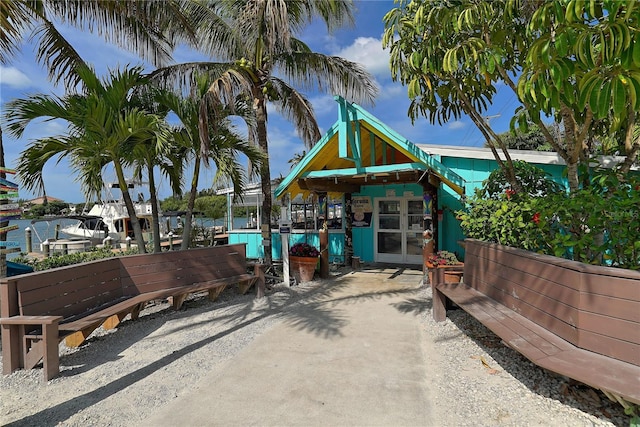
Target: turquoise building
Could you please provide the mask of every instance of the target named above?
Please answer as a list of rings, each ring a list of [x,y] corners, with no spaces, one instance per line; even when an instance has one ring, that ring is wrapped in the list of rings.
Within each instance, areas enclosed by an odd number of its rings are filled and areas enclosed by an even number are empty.
[[[273,259],[281,259],[282,238],[288,238],[289,245],[304,241],[319,247],[318,231],[326,222],[329,236],[329,262],[349,264],[351,257],[359,257],[362,262],[375,263],[422,264],[423,230],[433,231],[437,249],[445,249],[463,255],[463,249],[458,242],[464,238],[454,212],[462,207],[462,198],[473,195],[474,191],[497,165],[490,150],[486,148],[416,144],[403,137],[358,105],[350,103],[340,97],[335,97],[339,107],[338,120],[274,190],[274,203],[282,206],[280,218],[273,218],[271,247]],[[556,180],[562,181],[564,162],[556,153],[510,150],[513,160],[524,160],[545,170]],[[263,258],[265,246],[258,225],[245,229],[235,230],[229,226],[229,243],[247,242],[247,255],[253,258]],[[259,191],[248,199],[258,210],[261,203]]]

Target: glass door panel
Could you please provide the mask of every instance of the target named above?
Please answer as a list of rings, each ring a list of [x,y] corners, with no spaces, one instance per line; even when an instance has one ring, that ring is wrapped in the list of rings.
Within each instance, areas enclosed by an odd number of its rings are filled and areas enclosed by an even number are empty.
[[[401,214],[401,199],[386,199],[377,201],[377,225],[376,246],[378,260],[382,262],[398,262],[402,258],[403,246],[403,232],[401,224],[402,217]]]
[[[405,232],[405,262],[410,263],[422,263],[422,235],[423,203],[421,199],[406,199],[407,225]]]
[[[388,198],[376,200],[376,233],[375,237],[376,261],[380,262],[422,264],[422,220],[423,210],[422,199],[414,198]]]

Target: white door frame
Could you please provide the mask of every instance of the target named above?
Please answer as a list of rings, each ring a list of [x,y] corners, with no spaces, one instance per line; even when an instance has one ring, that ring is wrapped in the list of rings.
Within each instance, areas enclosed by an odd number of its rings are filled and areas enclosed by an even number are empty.
[[[414,196],[409,197],[405,196],[396,196],[394,197],[384,197],[374,198],[374,213],[373,217],[374,227],[374,260],[377,262],[383,262],[403,264],[422,264],[422,254],[420,249],[420,254],[408,254],[409,245],[416,245],[422,243],[422,229],[421,222],[419,222],[419,228],[416,228],[416,220],[421,217],[421,212],[413,212],[409,215],[409,201],[419,202],[422,206],[422,198]],[[386,201],[399,201],[399,221],[398,228],[380,228],[380,203]],[[384,253],[378,252],[379,244],[379,232],[397,234],[400,245],[400,253]],[[414,225],[412,227],[408,226],[411,221]],[[417,248],[413,247],[414,253]]]

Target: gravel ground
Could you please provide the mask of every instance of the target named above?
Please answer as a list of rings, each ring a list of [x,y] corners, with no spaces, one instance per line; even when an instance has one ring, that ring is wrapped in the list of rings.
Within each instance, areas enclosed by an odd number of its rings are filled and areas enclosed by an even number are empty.
[[[263,300],[255,300],[253,295],[238,295],[234,289],[225,290],[216,303],[208,301],[204,295],[193,296],[186,302],[183,310],[176,312],[165,302],[144,309],[138,322],[125,321],[114,331],[97,330],[79,349],[69,349],[61,343],[61,375],[43,385],[41,370],[20,371],[0,378],[0,424],[16,426],[114,426],[145,425],[145,419],[163,405],[191,388],[203,373],[232,358],[256,337],[281,320],[282,311],[303,303],[305,295],[322,285],[321,280],[290,288],[279,285],[274,286]],[[621,406],[608,400],[602,393],[544,371],[501,343],[497,337],[460,309],[451,311],[446,322],[435,323],[431,316],[431,290],[424,285],[420,292],[420,318],[424,325],[424,347],[437,354],[425,354],[435,395],[434,402],[440,425],[507,426],[537,425],[590,426],[628,426],[629,421]]]

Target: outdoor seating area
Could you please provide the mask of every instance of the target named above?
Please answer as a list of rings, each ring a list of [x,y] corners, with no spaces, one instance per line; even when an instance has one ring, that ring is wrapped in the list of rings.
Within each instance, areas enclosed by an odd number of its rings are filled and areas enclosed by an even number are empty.
[[[640,403],[640,390],[637,385],[640,374],[640,297],[637,291],[640,280],[640,272],[585,264],[471,239],[465,239],[466,253],[464,267],[450,267],[464,270],[462,283],[445,283],[444,269],[436,269],[433,287],[433,316],[436,321],[446,320],[447,301],[452,301],[474,317],[501,338],[505,344],[517,351],[539,366],[601,390],[611,398],[623,402]]]
[[[2,347],[3,373],[8,374],[20,368],[30,369],[43,362],[45,381],[55,377],[59,372],[58,343],[64,339],[69,347],[78,347],[97,328],[113,329],[128,316],[135,321],[146,304],[153,300],[170,298],[174,309],[179,310],[190,294],[207,290],[209,298],[214,301],[227,286],[237,284],[242,295],[255,284],[258,297],[264,295],[264,276],[261,264],[247,264],[245,244],[238,244],[124,257],[118,257],[0,279],[0,324],[2,328]]]

